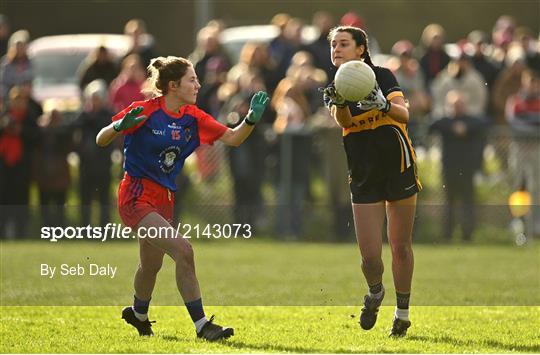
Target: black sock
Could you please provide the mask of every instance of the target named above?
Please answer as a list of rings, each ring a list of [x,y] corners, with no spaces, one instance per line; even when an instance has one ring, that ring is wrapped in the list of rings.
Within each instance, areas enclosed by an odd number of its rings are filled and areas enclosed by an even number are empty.
[[[377,294],[381,292],[382,290],[382,282],[380,282],[374,285],[370,286],[369,287],[369,292],[372,294]]]
[[[199,320],[206,316],[205,315],[203,308],[202,299],[200,298],[197,300],[186,303],[185,304],[186,307],[189,313],[191,318],[194,323]]]
[[[402,309],[408,309],[409,307],[410,293],[405,294],[396,292],[397,306],[397,308]]]
[[[147,314],[148,312],[150,300],[144,301],[146,300],[142,300],[138,299],[134,294],[134,299],[133,308],[137,313],[142,314]]]

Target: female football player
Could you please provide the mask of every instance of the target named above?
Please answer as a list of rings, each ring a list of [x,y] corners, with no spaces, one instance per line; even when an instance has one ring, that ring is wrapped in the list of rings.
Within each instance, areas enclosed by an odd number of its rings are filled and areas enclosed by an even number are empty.
[[[195,271],[193,250],[189,242],[176,233],[172,225],[175,184],[175,178],[182,168],[186,158],[201,144],[211,144],[217,140],[232,146],[238,146],[248,137],[261,117],[269,100],[266,92],[257,92],[252,99],[249,111],[242,123],[234,129],[228,128],[194,105],[200,85],[191,62],[184,58],[168,56],[153,59],[148,68],[150,73],[148,81],[154,97],[148,100],[135,102],[112,118],[112,123],[101,130],[96,137],[97,145],[106,146],[120,134],[124,134],[125,175],[120,184],[118,202],[120,215],[124,224],[138,231],[140,251],[140,263],[134,279],[134,305],[123,309],[122,318],[137,329],[140,335],[153,335],[147,313],[157,274],[162,265],[164,254],[168,254],[175,262],[177,286],[196,328],[197,336],[209,340],[227,338],[233,335],[233,329],[220,326],[212,322],[213,318],[207,319],[204,313],[200,290]],[[151,226],[158,231],[167,231],[152,239],[142,238],[142,231],[149,231]]]
[[[391,336],[404,336],[410,324],[409,317],[409,302],[413,269],[412,234],[416,202],[416,194],[422,189],[416,173],[415,155],[406,131],[409,114],[403,94],[393,74],[388,69],[376,66],[372,63],[368,49],[368,38],[364,31],[355,27],[342,26],[332,29],[328,38],[331,45],[331,61],[337,67],[350,60],[362,60],[372,68],[375,74],[377,84],[371,94],[359,102],[348,102],[337,92],[333,83],[324,89],[325,102],[335,120],[343,129],[343,140],[348,162],[350,187],[357,240],[362,258],[362,269],[370,291],[364,298],[364,306],[361,311],[360,324],[363,329],[369,330],[375,325],[377,314],[385,293],[382,283],[383,265],[381,256],[382,246],[382,232],[386,216],[387,222],[387,233],[392,255],[392,269],[397,301]]]

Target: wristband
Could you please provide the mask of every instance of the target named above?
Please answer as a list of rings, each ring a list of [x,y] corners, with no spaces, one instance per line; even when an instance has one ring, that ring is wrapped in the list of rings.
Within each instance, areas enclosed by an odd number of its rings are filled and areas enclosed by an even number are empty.
[[[338,108],[344,108],[348,106],[346,103],[340,104],[336,103],[332,101],[330,103],[331,106],[336,106]]]
[[[386,101],[386,102],[385,106],[380,110],[384,113],[388,113],[389,112],[391,108],[391,104],[390,101]]]

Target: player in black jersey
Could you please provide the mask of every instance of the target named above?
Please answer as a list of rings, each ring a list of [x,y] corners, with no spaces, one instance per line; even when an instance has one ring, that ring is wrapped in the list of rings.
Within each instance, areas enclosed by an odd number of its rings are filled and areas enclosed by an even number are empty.
[[[416,173],[415,154],[408,136],[406,126],[409,116],[406,102],[400,87],[391,71],[373,64],[369,55],[367,34],[359,28],[347,26],[333,28],[328,37],[331,47],[331,61],[337,67],[350,60],[362,60],[372,68],[376,76],[377,85],[370,95],[359,102],[348,102],[337,92],[333,83],[324,89],[325,103],[335,120],[343,129],[343,140],[349,168],[349,178],[357,239],[362,257],[362,269],[370,290],[365,297],[359,323],[363,329],[371,329],[375,324],[379,307],[382,302],[385,292],[382,284],[383,264],[381,256],[382,246],[382,228],[387,217],[387,232],[392,254],[392,269],[397,302],[391,336],[404,336],[410,326],[409,315],[409,302],[413,269],[412,234],[416,203],[416,194],[422,189]]]

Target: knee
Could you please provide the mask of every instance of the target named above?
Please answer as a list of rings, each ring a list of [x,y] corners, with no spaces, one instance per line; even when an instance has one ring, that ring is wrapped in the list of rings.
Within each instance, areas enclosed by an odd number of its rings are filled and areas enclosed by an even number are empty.
[[[160,270],[162,266],[163,261],[159,259],[159,261],[148,262],[142,263],[139,264],[139,270],[145,274],[152,275],[156,275]]]
[[[362,259],[362,267],[365,269],[373,269],[380,268],[382,264],[382,259],[378,256],[363,256]]]
[[[173,259],[177,262],[181,262],[188,263],[193,262],[194,256],[194,252],[192,247],[190,243],[185,242],[185,243],[178,244],[175,248],[172,254]]]
[[[401,244],[396,244],[391,246],[392,256],[395,259],[401,260],[405,260],[411,258],[412,256],[412,247],[410,244],[406,244],[400,243]]]

